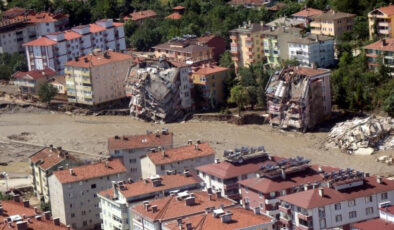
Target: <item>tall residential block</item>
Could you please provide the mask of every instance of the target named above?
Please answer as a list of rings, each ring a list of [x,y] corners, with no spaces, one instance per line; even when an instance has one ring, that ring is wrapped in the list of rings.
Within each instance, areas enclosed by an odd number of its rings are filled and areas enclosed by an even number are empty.
[[[311,33],[317,35],[335,36],[339,36],[346,32],[352,32],[353,30],[354,20],[355,14],[346,13],[332,10],[319,15],[312,16],[312,22],[310,23],[311,29]]]
[[[383,39],[363,47],[366,51],[366,55],[368,59],[368,65],[369,69],[377,71],[379,65],[379,61],[389,69],[391,77],[392,76],[394,76],[394,39],[392,38],[383,38]]]
[[[383,7],[382,7],[375,9],[368,13],[369,25],[369,31],[370,39],[374,39],[374,36],[381,37],[387,37],[394,38],[394,5],[390,3],[390,5]]]

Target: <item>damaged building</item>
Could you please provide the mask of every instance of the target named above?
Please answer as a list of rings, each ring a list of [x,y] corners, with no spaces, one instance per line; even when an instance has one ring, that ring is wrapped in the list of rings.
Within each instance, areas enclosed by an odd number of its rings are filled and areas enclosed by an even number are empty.
[[[191,110],[193,104],[190,91],[193,86],[189,76],[191,68],[185,65],[176,67],[169,62],[161,59],[157,60],[151,59],[146,59],[142,61],[137,60],[130,68],[125,81],[126,94],[130,99],[129,107],[131,115],[146,121],[153,121],[174,122],[183,119],[187,113]]]
[[[326,69],[293,66],[284,68],[280,71],[276,71],[270,78],[266,88],[267,106],[271,125],[284,129],[295,129],[303,132],[330,118],[331,112],[330,70]]]

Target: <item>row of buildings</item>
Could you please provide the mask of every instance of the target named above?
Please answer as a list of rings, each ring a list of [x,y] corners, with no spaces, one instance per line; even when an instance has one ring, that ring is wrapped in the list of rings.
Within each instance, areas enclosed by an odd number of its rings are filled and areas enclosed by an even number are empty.
[[[383,224],[379,216],[386,215],[386,229],[392,229],[394,225],[391,219],[394,196],[394,181],[350,168],[342,169],[310,163],[310,160],[302,157],[287,158],[268,154],[263,147],[244,147],[224,151],[221,161],[215,158],[216,151],[206,142],[190,140],[185,146],[173,147],[173,133],[163,130],[135,136],[116,136],[108,139],[108,159],[100,162],[82,165],[69,154],[59,148],[47,147],[30,157],[36,195],[51,202],[51,215],[63,225],[75,229],[207,229],[324,229],[330,228],[349,229],[368,229],[369,221]],[[49,197],[42,192],[49,191]]]

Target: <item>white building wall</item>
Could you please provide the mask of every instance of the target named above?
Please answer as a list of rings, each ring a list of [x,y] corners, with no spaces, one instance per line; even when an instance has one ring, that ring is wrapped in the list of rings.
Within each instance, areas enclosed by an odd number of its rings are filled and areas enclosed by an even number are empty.
[[[102,219],[101,229],[106,230],[113,230],[114,228],[121,229],[129,229],[129,215],[127,205],[124,203],[107,199],[100,196],[100,207],[101,211],[100,215],[101,221]]]
[[[318,67],[327,67],[334,64],[334,44],[333,40],[326,40],[328,41],[323,41],[315,43],[309,44],[304,44],[290,43],[288,44],[289,48],[289,59],[294,59],[294,58],[298,60],[301,66],[305,66],[312,67],[312,63],[316,63]]]

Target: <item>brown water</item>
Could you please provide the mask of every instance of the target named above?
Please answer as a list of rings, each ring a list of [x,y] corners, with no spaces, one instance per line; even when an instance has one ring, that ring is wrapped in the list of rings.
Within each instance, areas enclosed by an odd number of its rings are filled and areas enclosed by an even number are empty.
[[[67,149],[96,154],[107,151],[107,138],[116,135],[124,135],[141,134],[149,130],[155,130],[167,126],[174,134],[174,141],[176,146],[186,144],[189,139],[194,141],[198,139],[210,142],[217,152],[219,159],[224,149],[244,146],[255,146],[264,145],[267,151],[273,154],[287,157],[300,155],[312,159],[312,163],[316,163],[344,168],[350,167],[375,174],[394,175],[394,167],[375,162],[377,157],[383,155],[394,155],[394,151],[388,152],[381,152],[372,156],[351,156],[341,152],[337,149],[325,148],[324,143],[328,133],[308,133],[304,134],[292,132],[282,132],[267,125],[256,125],[238,126],[221,122],[212,122],[190,121],[185,123],[167,124],[163,125],[141,122],[130,117],[110,116],[95,117],[91,116],[69,116],[64,114],[28,113],[17,113],[0,115],[0,141],[7,141],[9,135],[18,135],[23,132],[31,133],[25,139],[29,142],[44,145],[52,144],[56,146],[61,146]],[[0,145],[0,161],[4,156],[5,152]],[[26,161],[26,157],[20,160]],[[19,149],[14,149],[17,153]]]

